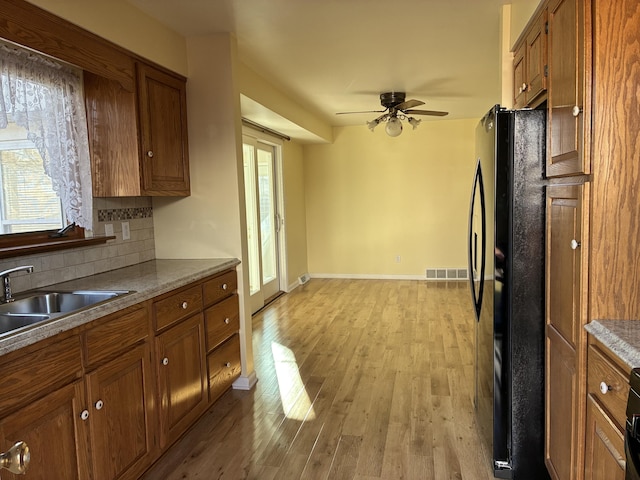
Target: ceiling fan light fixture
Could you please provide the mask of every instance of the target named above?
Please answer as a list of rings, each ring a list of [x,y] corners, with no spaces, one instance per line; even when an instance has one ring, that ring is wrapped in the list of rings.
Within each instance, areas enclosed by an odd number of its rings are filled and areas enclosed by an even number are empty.
[[[403,127],[402,126],[402,122],[398,118],[394,116],[389,119],[385,128],[386,133],[391,137],[395,137],[399,136],[402,132]]]
[[[412,117],[408,117],[408,121],[409,123],[413,128],[415,130],[421,122],[423,120],[419,119],[416,119]]]
[[[374,120],[366,122],[369,129],[373,132],[375,128],[380,122],[380,120],[378,119],[374,119]]]

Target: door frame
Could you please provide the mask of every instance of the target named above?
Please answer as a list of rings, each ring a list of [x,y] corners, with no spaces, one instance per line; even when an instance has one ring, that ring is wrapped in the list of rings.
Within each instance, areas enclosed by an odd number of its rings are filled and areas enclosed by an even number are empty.
[[[286,242],[286,216],[284,198],[283,163],[283,156],[282,152],[283,140],[247,126],[244,124],[242,128],[243,140],[247,137],[256,142],[272,147],[274,151],[275,203],[276,211],[280,218],[279,230],[276,231],[278,248],[277,256],[278,268],[278,281],[279,291],[284,292],[289,292],[288,285]],[[246,221],[243,227],[246,228]]]

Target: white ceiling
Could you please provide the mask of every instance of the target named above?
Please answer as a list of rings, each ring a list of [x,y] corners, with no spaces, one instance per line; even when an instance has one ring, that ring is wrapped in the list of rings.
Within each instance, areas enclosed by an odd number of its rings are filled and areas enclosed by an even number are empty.
[[[374,118],[376,114],[334,115],[340,111],[380,110],[379,93],[387,91],[407,91],[407,97],[425,101],[423,109],[448,111],[450,119],[479,117],[500,100],[500,7],[509,0],[128,0],[134,5],[186,37],[217,32],[232,32],[236,34],[241,61],[292,97],[297,102],[332,125],[357,125]],[[262,122],[268,122],[268,117],[261,111]]]

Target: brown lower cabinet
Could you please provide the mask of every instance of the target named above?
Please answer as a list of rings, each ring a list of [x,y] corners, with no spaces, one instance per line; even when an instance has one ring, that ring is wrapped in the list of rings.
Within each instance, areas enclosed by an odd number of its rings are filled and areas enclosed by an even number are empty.
[[[625,480],[625,473],[624,433],[626,420],[626,407],[629,391],[628,381],[630,369],[614,359],[617,358],[591,337],[588,349],[586,429],[585,460],[584,476],[585,480]]]
[[[545,421],[545,462],[552,480],[581,480],[584,460],[584,402],[586,391],[584,379],[586,363],[586,332],[583,328],[586,321],[586,313],[582,287],[586,270],[585,250],[588,246],[587,225],[589,183],[582,184],[549,185],[546,192],[546,282],[545,399],[546,406]]]
[[[624,437],[594,398],[590,395],[587,400],[586,454],[585,467],[585,480],[598,480],[602,479],[613,480],[625,480],[625,468]]]
[[[22,349],[0,357],[0,365],[6,380],[0,384],[0,451],[6,451],[19,440],[29,444],[31,459],[26,475],[13,475],[5,470],[1,471],[1,479],[127,480],[139,478],[164,451],[183,434],[232,383],[240,374],[240,353],[238,337],[238,304],[235,292],[235,271],[231,270],[212,276]],[[204,306],[213,312],[222,312],[221,322],[227,327],[207,351]],[[214,298],[206,294],[217,282],[223,294]]]
[[[127,472],[127,478],[134,478],[145,470],[154,452],[153,423],[149,417],[149,408],[152,378],[149,345],[145,343],[136,347],[87,375],[87,382],[89,394],[88,407],[89,411],[90,439],[92,451],[93,480],[122,479]]]
[[[160,335],[156,337],[156,351],[160,360],[158,366],[158,383],[160,398],[160,424],[161,428],[160,445],[164,447],[174,442],[194,420],[202,414],[207,405],[207,398],[205,386],[206,378],[206,373],[204,361],[203,334],[203,316],[199,314],[184,321]]]
[[[52,392],[0,420],[0,444],[4,452],[19,440],[26,442],[32,452],[27,475],[14,475],[2,470],[2,479],[50,479],[83,480],[89,478],[88,424],[79,417],[86,404],[83,382],[77,381]]]

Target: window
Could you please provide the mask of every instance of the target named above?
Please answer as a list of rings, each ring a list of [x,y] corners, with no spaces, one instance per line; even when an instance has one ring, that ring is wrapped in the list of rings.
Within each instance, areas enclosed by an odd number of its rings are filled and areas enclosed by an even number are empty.
[[[53,189],[52,179],[45,173],[43,160],[34,143],[26,139],[27,133],[26,129],[19,127],[11,122],[6,129],[0,130],[0,234],[7,234],[59,229],[66,223],[64,217],[60,199]]]
[[[92,228],[92,195],[87,126],[82,86],[82,72],[75,68],[13,45],[0,43],[0,233],[18,233],[57,229],[69,222],[74,222],[83,227]]]

